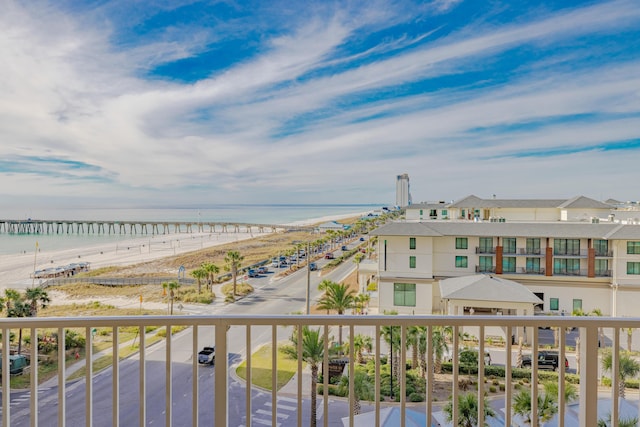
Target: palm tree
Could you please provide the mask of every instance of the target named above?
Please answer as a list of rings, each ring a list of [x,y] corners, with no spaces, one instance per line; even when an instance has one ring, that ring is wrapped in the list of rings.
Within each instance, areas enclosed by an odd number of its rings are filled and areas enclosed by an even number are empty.
[[[449,350],[448,343],[448,339],[452,337],[453,331],[452,327],[436,326],[432,328],[432,342],[434,355],[433,356],[433,369],[434,373],[442,373],[442,363],[444,356]]]
[[[220,269],[217,265],[213,263],[208,262],[202,264],[201,267],[206,273],[208,281],[210,285],[210,289],[212,289],[213,283],[217,282],[216,281],[216,275],[220,273]]]
[[[625,383],[627,379],[635,377],[640,371],[640,363],[627,354],[619,353],[619,394],[622,399],[625,399]],[[602,359],[602,365],[604,370],[610,372],[612,371],[613,363],[612,353],[607,350]]]
[[[230,271],[232,275],[233,285],[233,294],[234,298],[237,294],[236,292],[237,282],[237,273],[241,268],[241,264],[244,258],[239,251],[228,251],[224,259],[226,264],[225,270]]]
[[[458,427],[473,427],[478,425],[478,399],[475,393],[466,393],[464,394],[458,395]],[[446,420],[450,423],[453,419],[453,403],[450,397],[450,399],[443,409],[446,415]],[[485,397],[482,398],[485,400],[484,405],[484,426],[488,426],[486,419],[491,416],[495,416],[495,413],[488,403]]]
[[[627,351],[630,352],[631,352],[632,340],[633,332],[633,328],[626,328],[627,336]]]
[[[410,326],[407,330],[407,345],[411,347],[412,351],[412,359],[411,363],[412,369],[417,369],[419,362],[419,349],[422,341],[426,341],[426,327],[422,326]]]
[[[566,405],[571,402],[578,398],[578,392],[576,386],[572,383],[565,382],[563,389],[564,397],[564,405],[561,409],[566,412]],[[543,384],[545,393],[545,395],[548,395],[552,398],[558,399],[558,382],[554,381],[548,381]]]
[[[364,362],[363,352],[366,351],[371,352],[373,348],[372,342],[372,338],[369,336],[361,334],[356,334],[353,338],[354,349],[358,363],[363,364]]]
[[[349,288],[347,284],[340,284],[333,282],[329,282],[325,287],[325,292],[319,301],[317,308],[329,311],[335,310],[338,315],[343,315],[346,311],[354,306],[355,292]],[[342,326],[339,324],[339,346],[342,347]]]
[[[399,381],[400,379],[399,375],[400,371],[398,368],[399,364],[399,358],[398,353],[400,349],[401,341],[401,332],[399,326],[382,326],[380,330],[381,335],[389,347],[389,352],[388,363],[390,363],[392,368],[391,373],[391,377]],[[393,387],[391,387],[391,392],[393,396]]]
[[[553,416],[558,412],[557,399],[551,394],[546,392],[537,395],[538,405],[538,425],[542,425],[553,418]],[[530,389],[526,388],[514,396],[513,407],[514,413],[522,416],[527,424],[531,424],[532,408],[531,402],[532,398]]]
[[[175,290],[177,290],[181,285],[176,281],[172,281],[170,282],[166,282],[162,283],[163,290],[168,290],[169,292],[170,308],[170,314],[173,315],[173,308],[175,296]]]
[[[7,317],[18,318],[27,317],[31,317],[31,305],[25,300],[25,296],[18,291],[13,289],[6,289],[3,300],[6,305]],[[22,328],[19,328],[18,349],[18,354],[21,354],[22,332]]]
[[[30,317],[37,317],[37,313],[39,308],[45,308],[51,300],[50,299],[46,291],[41,287],[36,287],[34,288],[28,288],[25,292],[25,299],[29,302],[30,312]]]
[[[324,338],[319,329],[310,329],[308,325],[304,325],[302,331],[302,360],[309,365],[311,370],[311,403],[310,426],[315,427],[317,415],[317,387],[319,366],[322,362],[324,357]],[[294,333],[291,338],[294,347],[288,347],[288,354],[295,359],[298,359],[297,344],[298,333]],[[328,395],[328,391],[324,390],[325,397]]]
[[[194,278],[196,279],[197,283],[198,290],[198,294],[202,293],[201,292],[201,281],[208,276],[207,272],[202,268],[199,268],[192,271],[191,271],[190,275]]]
[[[374,399],[374,385],[365,371],[360,368],[356,367],[354,374],[354,396],[350,396],[354,403],[353,406],[353,415],[358,415],[361,411],[361,400],[365,400],[370,401]],[[349,391],[349,377],[342,375],[338,384],[338,392],[342,395],[346,395]]]

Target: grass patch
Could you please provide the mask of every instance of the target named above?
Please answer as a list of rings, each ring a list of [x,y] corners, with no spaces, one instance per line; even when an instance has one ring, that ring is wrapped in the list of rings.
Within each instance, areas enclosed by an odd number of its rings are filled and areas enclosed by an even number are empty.
[[[254,288],[250,284],[246,283],[242,283],[238,282],[236,286],[236,296],[244,296],[254,291]],[[227,283],[221,287],[221,291],[228,296],[232,295],[233,291],[233,283]]]
[[[271,345],[265,345],[252,354],[252,384],[268,390],[272,389],[272,349]],[[288,356],[279,348],[277,352],[277,389],[279,390],[291,380],[297,370],[297,360],[292,359]],[[246,361],[243,361],[236,370],[236,374],[241,378],[246,380]]]

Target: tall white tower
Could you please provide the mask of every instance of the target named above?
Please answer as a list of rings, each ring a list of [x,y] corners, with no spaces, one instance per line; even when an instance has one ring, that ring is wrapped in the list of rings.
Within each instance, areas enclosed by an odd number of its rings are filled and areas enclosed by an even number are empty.
[[[397,175],[396,188],[396,206],[405,207],[411,204],[410,186],[409,181],[409,176],[405,173],[406,174]]]

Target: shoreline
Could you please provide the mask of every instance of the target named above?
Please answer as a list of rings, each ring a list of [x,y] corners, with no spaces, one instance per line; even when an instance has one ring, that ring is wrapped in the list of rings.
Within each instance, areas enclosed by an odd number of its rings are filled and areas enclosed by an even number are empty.
[[[0,293],[8,288],[23,289],[38,285],[42,279],[32,279],[32,272],[47,268],[63,266],[73,263],[89,262],[91,269],[113,266],[127,266],[194,251],[233,242],[247,240],[271,234],[273,232],[241,232],[203,232],[150,235],[114,242],[113,241],[68,249],[7,255],[0,255]],[[292,222],[284,225],[305,226],[361,216],[367,212],[336,215],[329,215],[322,217]]]

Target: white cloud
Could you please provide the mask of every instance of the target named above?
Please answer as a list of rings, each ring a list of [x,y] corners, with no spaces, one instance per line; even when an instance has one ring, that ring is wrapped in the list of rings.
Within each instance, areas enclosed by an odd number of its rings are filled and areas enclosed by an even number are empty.
[[[518,191],[557,191],[552,180],[566,179],[567,196],[575,195],[570,186],[605,191],[605,183],[579,181],[579,171],[596,166],[603,153],[592,150],[566,156],[518,158],[521,152],[590,147],[640,137],[637,119],[640,96],[629,88],[640,87],[638,58],[622,63],[590,63],[577,70],[565,67],[568,61],[541,57],[498,84],[474,84],[363,103],[362,98],[382,90],[445,76],[450,77],[478,70],[485,61],[517,47],[543,45],[596,33],[608,34],[638,24],[640,11],[632,1],[602,3],[525,22],[492,28],[474,25],[435,40],[439,26],[426,27],[421,35],[394,39],[357,53],[340,51],[352,36],[367,25],[381,26],[387,14],[374,9],[359,17],[337,12],[329,19],[315,18],[296,24],[293,31],[267,40],[260,54],[192,85],[143,79],[144,70],[157,64],[191,56],[210,41],[204,30],[176,41],[162,40],[126,49],[111,44],[114,29],[49,7],[28,9],[17,3],[9,3],[8,13],[0,15],[0,51],[8,65],[0,70],[0,136],[9,143],[0,145],[0,156],[40,156],[82,162],[96,167],[96,171],[68,168],[59,176],[38,177],[32,174],[4,174],[3,184],[37,195],[46,179],[48,193],[113,196],[120,193],[157,197],[157,189],[188,199],[187,188],[199,188],[240,201],[279,200],[284,201],[365,202],[392,199],[394,175],[408,170],[413,183],[429,183],[425,198],[442,198],[480,192],[472,188],[507,187],[518,197]],[[631,168],[630,156],[609,152],[607,157]],[[436,2],[442,12],[457,6],[456,2]],[[514,180],[501,180],[502,173],[516,175]],[[584,50],[570,57],[579,63]],[[610,173],[620,174],[618,166]]]

